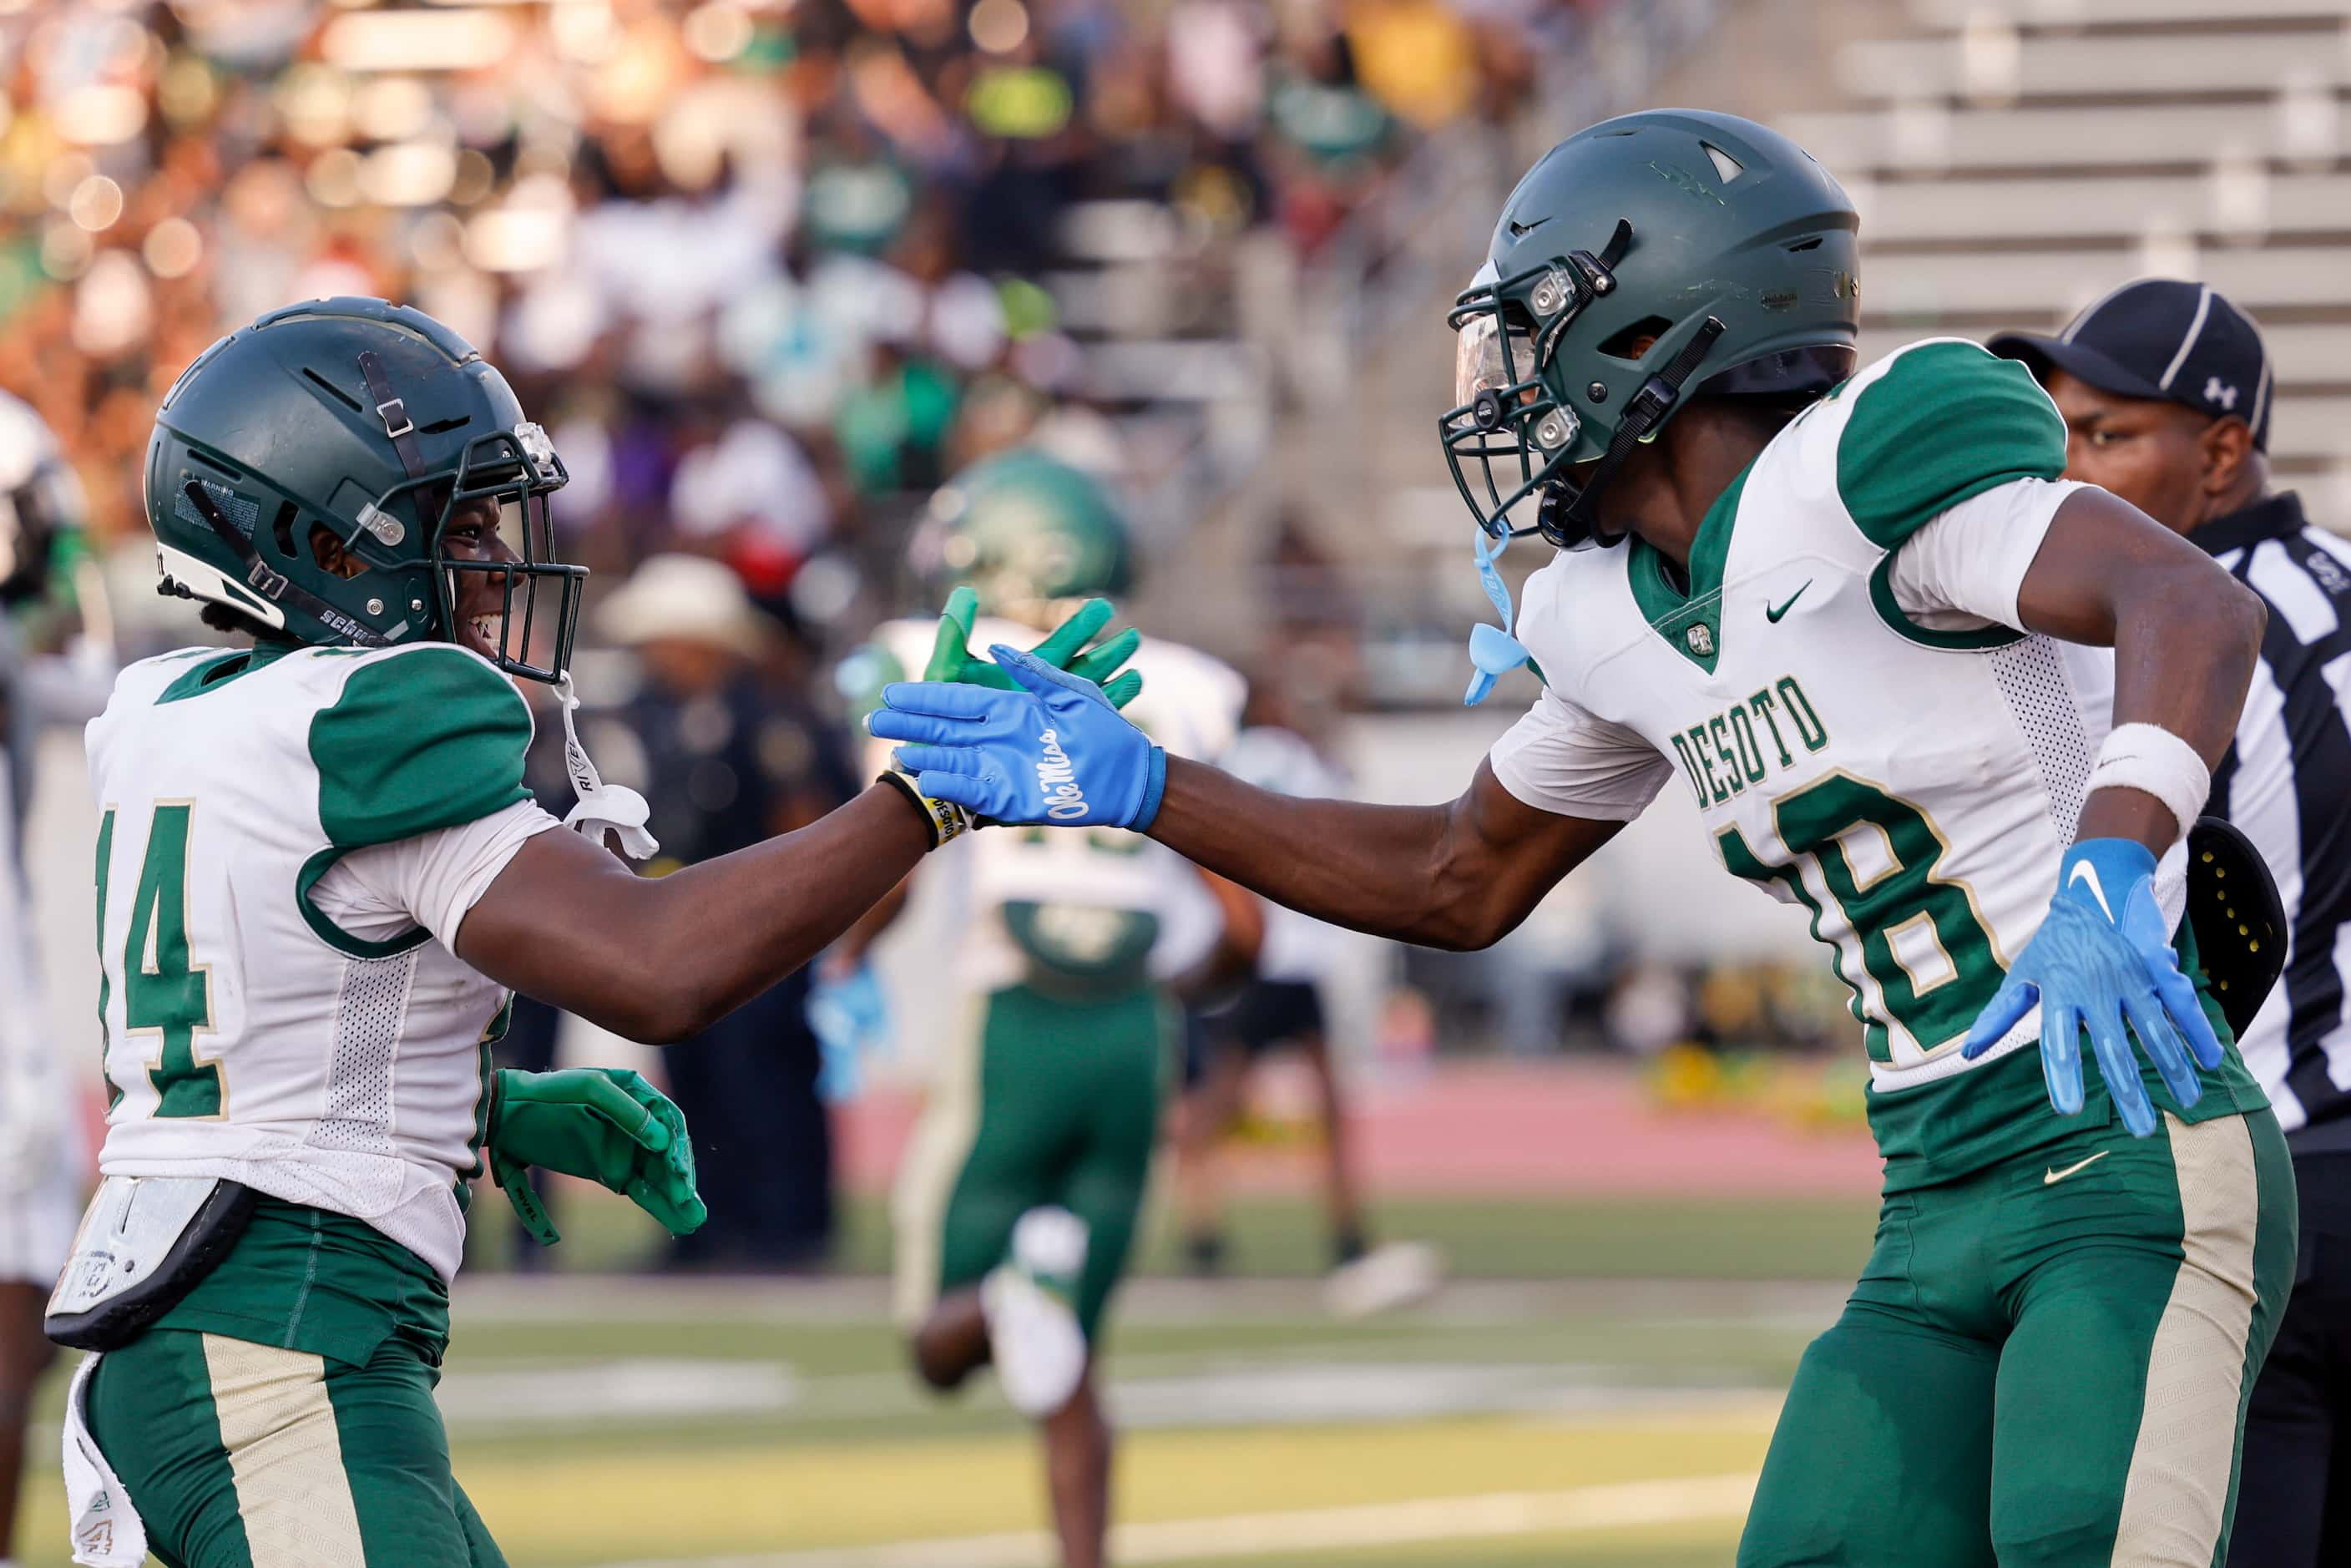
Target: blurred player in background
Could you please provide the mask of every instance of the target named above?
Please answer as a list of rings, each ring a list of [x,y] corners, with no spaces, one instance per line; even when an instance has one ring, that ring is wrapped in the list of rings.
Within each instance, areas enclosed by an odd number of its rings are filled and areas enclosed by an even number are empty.
[[[1008,1402],[1042,1425],[1055,1528],[1068,1568],[1092,1568],[1103,1561],[1113,1440],[1092,1376],[1104,1312],[1129,1260],[1158,1130],[1161,1086],[1174,1063],[1177,1010],[1164,978],[1195,967],[1220,939],[1254,946],[1258,901],[1220,882],[1213,893],[1196,868],[1137,833],[1017,827],[982,831],[939,867],[957,936],[949,975],[961,1016],[935,1064],[923,1119],[905,1154],[893,1197],[898,1311],[923,1379],[945,1391],[992,1361]],[[919,552],[958,586],[948,626],[927,615],[885,624],[861,663],[883,683],[962,658],[967,642],[1030,641],[1086,596],[1125,591],[1134,554],[1120,508],[1102,481],[1037,450],[1015,450],[977,464],[938,492]],[[1183,645],[1151,640],[1131,660],[1144,685],[1128,711],[1176,754],[1219,756],[1238,729],[1244,683],[1225,664]],[[882,923],[878,911],[832,956],[853,965]]]
[[[1588,127],[1541,158],[1506,201],[1476,280],[1456,303],[1457,392],[1438,431],[1479,530],[1476,559],[1505,624],[1476,629],[1470,700],[1522,665],[1545,689],[1452,804],[1416,808],[1288,799],[1160,752],[1085,682],[1006,648],[1017,693],[931,684],[893,687],[871,722],[928,797],[998,820],[1133,827],[1276,900],[1338,923],[1438,946],[1489,945],[1669,787],[1689,789],[1712,849],[1731,873],[1808,909],[1861,1023],[1885,1191],[1876,1249],[1840,1320],[1807,1349],[1778,1422],[1737,1558],[1747,1568],[1834,1563],[1956,1568],[2011,1564],[2207,1568],[2226,1550],[2246,1386],[2268,1352],[2294,1273],[2294,1180],[2279,1124],[2194,970],[2262,989],[2210,904],[2189,928],[2189,862],[2239,856],[2228,887],[2252,893],[2259,857],[2226,827],[2185,849],[2240,713],[2262,633],[2262,603],[2188,542],[2108,492],[2065,481],[2066,426],[2029,372],[1967,340],[1925,340],[1856,371],[1858,218],[1844,191],[1801,147],[1762,126],[1716,112],[1654,110]],[[1514,622],[1495,556],[1527,532],[1555,546]]]
[[[1354,1262],[1367,1251],[1360,1199],[1348,1158],[1343,1107],[1329,1053],[1320,985],[1331,959],[1331,928],[1280,905],[1269,905],[1257,960],[1238,994],[1201,1013],[1195,1029],[1196,1061],[1187,1061],[1187,1089],[1175,1123],[1175,1185],[1188,1266],[1197,1274],[1215,1275],[1225,1267],[1224,1197],[1217,1168],[1218,1147],[1241,1116],[1251,1068],[1267,1051],[1286,1046],[1302,1054],[1315,1081],[1317,1119],[1322,1145],[1324,1204],[1333,1270]],[[1286,695],[1278,684],[1260,678],[1251,681],[1241,731],[1219,765],[1264,789],[1310,797],[1342,793],[1343,779],[1294,725]]]
[[[86,719],[93,689],[103,701],[104,617],[94,570],[81,572],[81,488],[51,433],[30,406],[0,392],[0,730],[7,764],[0,772],[0,1568],[10,1563],[31,1395],[54,1350],[42,1332],[43,1305],[68,1253],[87,1185],[88,1165],[79,1100],[53,1048],[30,894],[23,866],[25,820],[34,795],[34,753],[44,725]],[[94,597],[74,656],[56,652],[71,632],[76,591]]]
[[[601,605],[596,620],[607,639],[636,651],[643,680],[617,715],[633,733],[643,765],[650,823],[664,848],[646,873],[660,876],[806,826],[857,791],[843,739],[800,699],[761,674],[783,629],[756,607],[736,572],[717,559],[668,553],[650,558]],[[672,1260],[684,1266],[768,1270],[808,1269],[821,1262],[833,1229],[830,1119],[818,1097],[819,1046],[805,1019],[808,979],[796,973],[663,1055],[670,1090],[694,1129],[703,1191],[727,1198],[698,1232],[673,1243]]]
[[[1371,1247],[1348,1132],[1345,1103],[1325,1022],[1322,988],[1330,975],[1339,934],[1327,925],[1277,904],[1263,904],[1263,937],[1238,994],[1200,1014],[1192,1024],[1186,1095],[1173,1122],[1174,1180],[1187,1264],[1197,1274],[1213,1277],[1225,1267],[1224,1189],[1218,1167],[1220,1148],[1242,1116],[1253,1070],[1270,1051],[1298,1051],[1312,1081],[1323,1205],[1331,1248],[1327,1300],[1343,1316],[1359,1316],[1406,1303],[1434,1289],[1442,1265],[1425,1245]],[[1278,674],[1251,681],[1241,731],[1219,765],[1259,788],[1305,799],[1345,793],[1345,778],[1309,737],[1311,725]]]
[[[2210,553],[2271,606],[2254,684],[2206,808],[2246,831],[2273,873],[2286,917],[2277,943],[2283,976],[2238,1039],[2246,1062],[2273,1101],[2294,1157],[2301,1238],[2294,1286],[2278,1336],[2251,1396],[2239,1504],[2229,1561],[2239,1568],[2314,1568],[2351,1558],[2351,1035],[2344,1027],[2351,953],[2342,939],[2351,921],[2351,729],[2341,671],[2351,644],[2351,554],[2339,537],[2309,522],[2296,493],[2271,491],[2268,458],[2273,366],[2254,320],[2207,284],[2147,278],[2110,292],[2053,336],[2011,332],[1991,340],[1992,351],[2024,361],[2048,389],[2069,425],[2068,476],[2105,486]]]

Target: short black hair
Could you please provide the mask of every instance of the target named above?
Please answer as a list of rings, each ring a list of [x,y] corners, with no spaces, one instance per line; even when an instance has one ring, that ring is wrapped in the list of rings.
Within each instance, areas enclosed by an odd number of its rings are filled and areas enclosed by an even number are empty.
[[[282,632],[261,622],[246,613],[217,601],[205,601],[201,605],[200,619],[206,627],[226,634],[249,636],[258,641],[284,641]]]

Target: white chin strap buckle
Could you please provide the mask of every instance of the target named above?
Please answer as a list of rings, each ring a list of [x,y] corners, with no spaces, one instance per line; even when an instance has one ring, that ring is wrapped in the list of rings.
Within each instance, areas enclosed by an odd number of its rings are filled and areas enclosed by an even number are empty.
[[[552,685],[560,706],[568,771],[577,800],[563,823],[601,844],[608,832],[616,834],[622,852],[631,860],[644,861],[658,853],[659,842],[647,829],[651,808],[640,792],[627,787],[605,784],[579,738],[574,716],[579,704],[569,672]]]

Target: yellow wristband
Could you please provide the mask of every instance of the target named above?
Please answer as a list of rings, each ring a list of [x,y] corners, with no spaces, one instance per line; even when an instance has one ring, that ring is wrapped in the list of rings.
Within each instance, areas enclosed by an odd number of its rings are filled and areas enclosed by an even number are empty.
[[[922,815],[934,849],[971,830],[975,824],[968,811],[955,804],[937,800],[924,795],[910,776],[894,768],[879,774],[879,779],[899,789]]]

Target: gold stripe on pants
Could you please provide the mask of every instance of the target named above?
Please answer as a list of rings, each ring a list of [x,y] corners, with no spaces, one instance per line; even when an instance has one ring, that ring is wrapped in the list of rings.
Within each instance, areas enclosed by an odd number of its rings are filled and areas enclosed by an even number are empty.
[[[910,1332],[921,1323],[938,1298],[943,1248],[942,1228],[956,1188],[977,1138],[981,1117],[983,1051],[988,998],[984,993],[964,1000],[900,1167],[892,1196],[893,1238],[893,1317],[902,1330]]]
[[[365,1568],[365,1554],[320,1356],[205,1333],[203,1342],[222,1441],[226,1448],[254,1568]]]
[[[2166,1113],[2183,1219],[2183,1258],[2150,1349],[2142,1416],[2128,1469],[2112,1563],[2118,1568],[2209,1568],[2223,1528],[2234,1461],[2244,1364],[2255,1302],[2254,1256],[2260,1213],[2259,1174],[2246,1117],[2229,1114],[2191,1125]]]

